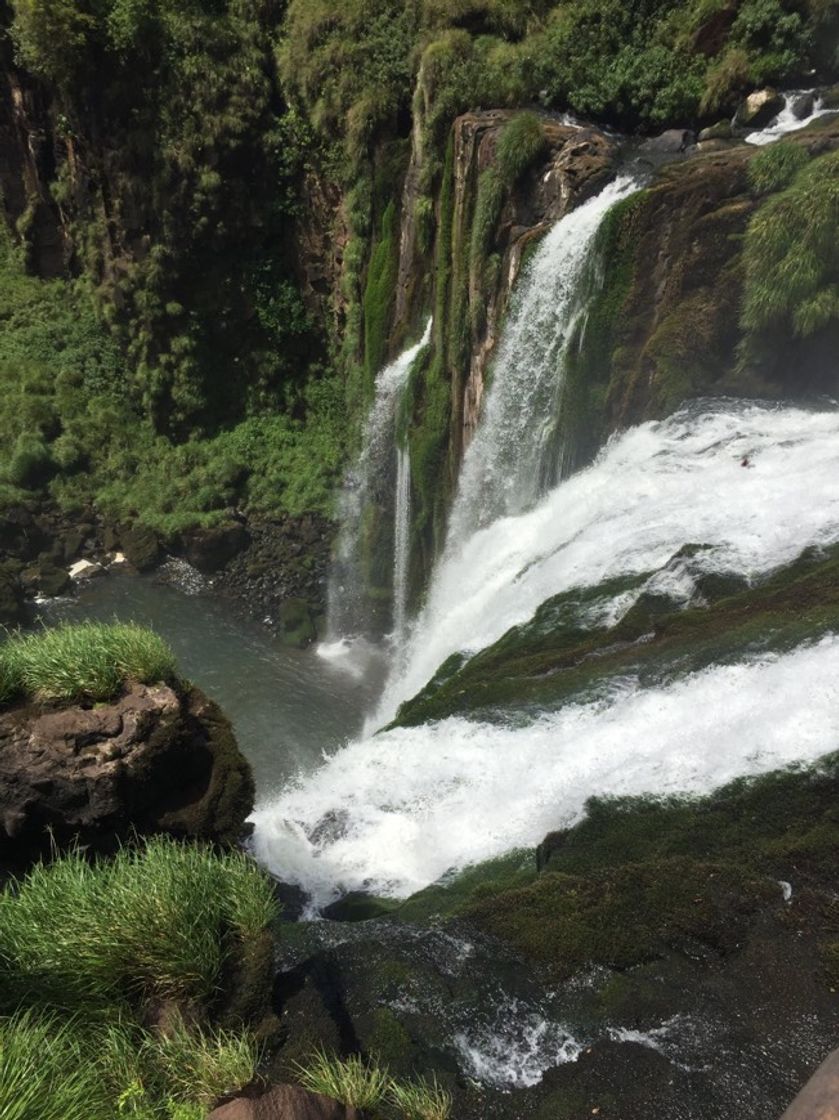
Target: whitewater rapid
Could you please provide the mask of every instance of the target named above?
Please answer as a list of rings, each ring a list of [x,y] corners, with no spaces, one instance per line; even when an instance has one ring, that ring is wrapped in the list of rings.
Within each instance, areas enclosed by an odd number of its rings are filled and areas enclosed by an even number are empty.
[[[839,739],[839,638],[831,636],[795,652],[697,672],[664,688],[644,689],[627,679],[599,704],[571,705],[516,729],[454,717],[431,725],[390,731],[341,749],[316,772],[255,814],[255,855],[285,880],[300,883],[320,906],[344,891],[360,889],[402,898],[456,869],[540,842],[548,831],[572,825],[580,819],[591,796],[692,793],[709,791],[740,775],[762,773],[791,763],[811,761],[835,748]]]
[[[642,689],[635,679],[622,679],[598,702],[571,704],[516,727],[451,718],[441,722],[369,735],[337,751],[317,770],[256,811],[254,845],[258,858],[285,880],[300,883],[320,906],[345,890],[362,889],[402,897],[466,865],[540,842],[547,831],[575,823],[590,796],[709,791],[734,777],[813,760],[837,747],[839,732],[839,638],[831,636],[783,655],[763,655],[697,672],[660,687]],[[693,560],[704,571],[735,571],[754,578],[792,560],[806,547],[839,541],[839,412],[725,401],[694,405],[664,421],[643,424],[611,440],[591,466],[557,486],[532,511],[495,522],[444,557],[408,648],[408,670],[390,683],[380,717],[422,686],[453,650],[484,648],[558,592],[625,574],[660,570],[685,543],[711,545]]]
[[[395,716],[399,704],[419,692],[446,658],[456,651],[474,652],[489,646],[513,626],[528,620],[545,599],[572,588],[592,586],[610,578],[660,570],[683,545],[692,543],[712,546],[693,561],[694,571],[736,572],[752,579],[794,559],[806,545],[825,545],[839,540],[839,412],[723,400],[695,404],[664,421],[645,423],[611,440],[591,466],[559,484],[526,514],[500,519],[463,541],[451,541],[433,577],[426,606],[415,625],[398,671],[391,678],[368,729],[383,726]]]

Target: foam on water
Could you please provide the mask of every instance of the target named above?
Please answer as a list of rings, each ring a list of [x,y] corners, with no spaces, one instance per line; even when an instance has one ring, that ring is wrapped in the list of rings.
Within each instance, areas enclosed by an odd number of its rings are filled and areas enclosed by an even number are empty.
[[[836,747],[839,721],[839,638],[832,636],[785,655],[759,657],[737,665],[707,669],[662,688],[642,690],[631,680],[598,704],[569,705],[524,727],[512,728],[453,718],[434,724],[382,733],[339,750],[318,771],[254,814],[256,856],[285,879],[303,885],[320,905],[344,890],[364,889],[401,898],[440,878],[445,872],[539,842],[549,830],[568,826],[580,819],[590,796],[709,791],[739,775],[763,772],[795,762],[815,759]]]
[[[451,542],[434,575],[425,608],[412,629],[409,645],[390,680],[368,730],[391,721],[400,703],[416,694],[451,653],[484,649],[512,627],[529,619],[544,600],[562,591],[593,585],[617,576],[659,570],[687,542],[712,546],[692,561],[695,571],[736,571],[752,578],[790,561],[808,544],[822,545],[839,540],[839,413],[729,401],[691,407],[664,421],[643,424],[610,441],[592,466],[561,483],[526,514],[500,519],[461,542]],[[659,576],[657,590],[674,591],[679,579],[685,596],[693,584],[673,568]]]
[[[514,999],[498,1006],[494,1022],[488,1026],[476,1023],[454,1036],[454,1045],[461,1068],[465,1074],[486,1085],[505,1090],[527,1088],[538,1084],[547,1070],[577,1059],[583,1047],[562,1024],[548,1020],[528,1005]]]

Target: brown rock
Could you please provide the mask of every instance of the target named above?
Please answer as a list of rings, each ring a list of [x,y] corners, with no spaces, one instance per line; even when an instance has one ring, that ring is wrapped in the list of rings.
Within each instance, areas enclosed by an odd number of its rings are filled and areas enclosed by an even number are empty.
[[[220,709],[195,688],[135,684],[114,702],[93,707],[74,706],[48,709],[33,706],[0,712],[0,862],[23,868],[49,848],[51,831],[60,847],[76,839],[97,849],[110,850],[122,837],[160,832],[232,843],[241,835],[253,802],[253,783],[250,768],[238,749],[230,725]]]
[[[285,1084],[275,1086],[263,1095],[253,1098],[239,1097],[221,1106],[210,1113],[207,1120],[360,1120],[360,1113],[320,1094],[311,1093],[296,1085]]]
[[[834,1050],[818,1068],[798,1095],[783,1114],[780,1120],[839,1120],[839,1050]]]
[[[211,574],[223,566],[246,547],[249,539],[247,531],[241,523],[235,521],[208,528],[198,528],[184,534],[184,550],[187,561],[204,574]]]
[[[784,107],[784,98],[773,89],[767,88],[750,93],[740,105],[735,116],[735,125],[747,128],[762,128],[769,124],[781,111]]]

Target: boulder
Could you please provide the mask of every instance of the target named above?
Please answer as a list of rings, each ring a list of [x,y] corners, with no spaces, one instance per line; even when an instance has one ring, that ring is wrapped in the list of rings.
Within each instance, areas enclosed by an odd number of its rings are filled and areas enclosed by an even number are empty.
[[[0,626],[14,626],[25,621],[26,611],[24,590],[16,571],[10,566],[0,567]]]
[[[71,587],[71,576],[69,572],[49,560],[44,560],[22,572],[22,580],[27,591],[49,598],[53,598],[61,595]]]
[[[132,684],[117,700],[94,706],[23,706],[0,712],[0,863],[24,867],[55,843],[63,848],[75,839],[104,852],[132,834],[164,833],[226,843],[240,839],[253,804],[254,788],[249,765],[239,751],[230,724],[219,708],[194,687]]]
[[[731,139],[733,135],[730,121],[726,120],[721,120],[715,124],[701,130],[698,135],[698,141],[701,142],[713,140],[727,140]]]
[[[823,108],[833,110],[839,110],[839,83],[826,89],[820,91],[819,96]]]
[[[130,564],[140,572],[152,570],[159,562],[161,557],[160,541],[156,533],[151,529],[141,526],[135,526],[122,532],[119,538],[122,550]]]
[[[236,520],[209,528],[198,528],[184,535],[183,550],[187,561],[204,574],[210,574],[216,571],[247,547],[249,540],[247,531],[243,525]]]
[[[817,1069],[813,1075],[783,1114],[780,1120],[839,1120],[839,1050],[834,1050]]]
[[[256,1097],[238,1097],[217,1108],[210,1113],[207,1120],[360,1120],[361,1115],[355,1108],[349,1108],[330,1098],[310,1092],[296,1085],[283,1084],[272,1087],[268,1092]]]
[[[313,617],[308,604],[303,600],[296,598],[288,598],[279,606],[278,617],[280,629],[280,636],[284,644],[297,648],[304,648],[313,642],[316,638],[316,629]]]
[[[740,105],[737,110],[734,121],[735,125],[745,128],[756,129],[762,128],[769,124],[783,110],[785,103],[783,97],[771,88],[765,88],[748,95]]]
[[[685,129],[670,129],[657,136],[649,139],[642,144],[641,151],[665,154],[677,154],[685,151],[695,143],[695,137],[693,131]]]
[[[791,109],[793,116],[798,120],[804,120],[813,114],[815,107],[815,94],[812,92],[806,92],[797,96],[792,100]]]

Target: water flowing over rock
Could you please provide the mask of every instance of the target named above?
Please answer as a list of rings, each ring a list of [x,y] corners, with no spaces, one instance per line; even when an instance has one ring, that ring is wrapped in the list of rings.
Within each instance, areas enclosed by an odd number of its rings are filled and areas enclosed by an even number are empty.
[[[604,215],[614,204],[638,188],[632,176],[622,176],[557,222],[539,246],[521,278],[491,371],[492,383],[484,405],[480,426],[464,457],[446,547],[457,548],[473,530],[502,516],[523,512],[560,475],[562,463],[561,428],[561,399],[565,350],[577,320],[585,309],[582,281],[592,244]]]
[[[375,593],[393,579],[394,532],[381,532],[380,520],[387,509],[395,506],[393,483],[399,455],[396,442],[398,413],[401,397],[417,355],[428,342],[431,331],[430,319],[421,338],[381,371],[376,379],[375,396],[364,426],[362,451],[348,474],[339,499],[339,530],[329,589],[328,629],[331,641],[366,633],[371,625]],[[404,476],[399,494],[402,504],[401,548],[403,565],[407,546],[404,513],[407,495]],[[383,541],[390,544],[386,558],[381,555]],[[380,566],[386,574],[379,577]]]

